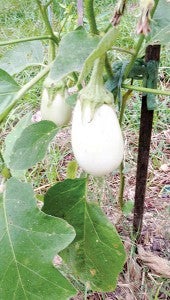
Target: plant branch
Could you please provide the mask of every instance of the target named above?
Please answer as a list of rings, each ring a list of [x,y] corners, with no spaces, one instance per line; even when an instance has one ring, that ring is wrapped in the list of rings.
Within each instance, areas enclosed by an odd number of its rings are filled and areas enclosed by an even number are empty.
[[[133,67],[134,63],[136,60],[139,52],[141,48],[143,42],[145,38],[146,37],[142,34],[139,38],[138,42],[135,48],[135,52],[130,61],[125,70],[124,77],[125,80],[128,76],[130,72]]]
[[[133,86],[135,85],[122,84],[122,87],[128,89],[128,90],[137,91],[145,93],[151,93],[157,95],[161,95],[170,96],[170,91],[156,89],[141,87]]]
[[[53,59],[54,61],[55,55],[55,43],[57,44],[59,43],[58,39],[55,35],[52,28],[48,15],[47,10],[47,6],[49,9],[49,4],[51,3],[48,3],[48,6],[42,4],[40,0],[36,0],[38,6],[42,15],[42,17],[46,26],[46,28],[48,32],[51,36],[52,37],[50,43],[50,59],[49,57],[50,63]]]
[[[106,52],[105,61],[105,68],[108,75],[108,77],[112,79],[113,77],[113,73],[112,68],[109,61],[107,53]]]
[[[126,106],[127,101],[132,92],[132,90],[128,89],[128,90],[124,95],[122,100],[122,104],[120,114],[119,120],[120,126],[122,125],[123,117]]]
[[[114,46],[113,48],[112,46],[112,50],[113,50],[125,53],[132,55],[134,55],[134,51],[132,51],[118,47]]]
[[[120,181],[118,197],[118,202],[121,209],[122,211],[124,204],[123,195],[124,193],[125,181],[124,166],[124,162],[122,162],[119,169],[120,171]],[[133,91],[129,90],[124,94],[122,101],[122,104],[120,114],[119,120],[120,126],[122,125],[123,117],[126,106],[126,103],[129,97],[132,92]]]
[[[92,34],[97,34],[99,33],[97,27],[95,18],[94,7],[94,1],[92,0],[85,0],[85,10],[88,21],[90,26],[90,30]]]
[[[5,163],[3,156],[0,150],[0,161],[1,159],[2,163]]]
[[[19,99],[25,95],[29,89],[33,86],[40,80],[49,72],[51,65],[47,65],[43,70],[38,73],[35,77],[22,87],[17,93],[13,101],[13,102],[10,107],[9,106],[5,116],[2,117],[5,118],[5,117],[15,105]]]
[[[130,63],[127,66],[125,70],[124,77],[125,80],[128,76],[134,64],[135,60],[136,60],[140,50],[143,42],[145,38],[146,37],[142,34],[139,38],[138,42],[135,48],[135,52],[131,59]],[[151,19],[153,16],[155,11],[158,4],[159,0],[155,0],[155,3],[154,7],[151,12]]]
[[[27,83],[20,89],[16,95],[16,101],[20,99],[26,92],[40,80],[48,73],[51,67],[50,63],[49,65],[48,65],[42,70],[31,80]]]
[[[120,186],[118,196],[118,203],[119,205],[121,210],[123,209],[124,203],[123,197],[125,184],[125,176],[123,170],[124,172],[124,162],[122,162],[119,169],[120,171]]]
[[[67,10],[67,14],[61,27],[59,31],[59,38],[60,36],[60,35],[64,27],[68,20],[71,13],[71,11],[73,8],[73,2],[70,6],[68,12]]]
[[[37,40],[40,40],[53,39],[53,36],[49,35],[43,35],[45,36],[30,37],[23,38],[19,39],[16,39],[8,41],[4,41],[0,42],[0,46],[5,46],[9,45],[14,44],[25,42]]]
[[[54,35],[50,22],[48,18],[48,16],[46,11],[46,7],[44,4],[43,6],[40,0],[36,0],[36,1],[41,13],[46,26],[47,30],[50,34],[52,36]]]
[[[48,8],[48,7],[53,1],[54,0],[50,0],[44,5],[45,9]]]

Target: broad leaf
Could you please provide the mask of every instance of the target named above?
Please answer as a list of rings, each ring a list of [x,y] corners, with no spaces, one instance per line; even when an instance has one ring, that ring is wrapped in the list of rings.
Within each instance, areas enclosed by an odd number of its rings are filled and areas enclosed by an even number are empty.
[[[43,159],[46,153],[49,144],[56,134],[58,130],[57,126],[52,122],[50,121],[41,121],[37,123],[35,123],[25,128],[22,132],[20,136],[16,141],[13,147],[11,152],[9,165],[11,169],[18,170],[23,170],[27,169],[31,167],[36,163]]]
[[[95,49],[89,55],[84,63],[79,79],[79,82],[86,78],[94,64],[94,62],[96,59],[101,57],[106,54],[107,51],[111,49],[111,48],[115,43],[116,40],[118,36],[119,30],[116,28],[118,27],[113,27],[109,29],[102,38]]]
[[[53,267],[52,260],[57,253],[69,245],[70,242],[74,239],[75,235],[74,229],[67,223],[63,220],[46,215],[37,208],[32,188],[29,184],[20,182],[12,177],[7,183],[4,199],[0,201],[0,289],[0,299],[31,299],[39,299],[64,300],[68,299],[75,293],[75,289],[59,271]]]
[[[153,20],[151,24],[151,33],[148,38],[149,38],[149,43],[157,42],[163,45],[168,45],[166,44],[170,43],[170,2],[166,0],[160,0],[158,4],[157,8],[154,14]]]
[[[99,291],[111,291],[115,289],[118,275],[121,271],[125,261],[125,252],[120,238],[116,230],[106,217],[98,205],[94,203],[87,202],[85,198],[86,192],[86,179],[69,179],[58,183],[48,190],[45,196],[43,210],[45,213],[63,218],[69,222],[76,229],[76,238],[68,248],[60,254],[69,265],[74,273],[91,289]]]
[[[18,84],[16,82],[8,73],[1,69],[0,70],[0,122],[5,118],[8,113],[13,105],[15,104],[15,97],[20,88]]]
[[[5,139],[5,151],[3,152],[3,156],[6,166],[9,168],[10,157],[13,152],[13,148],[17,140],[21,135],[23,131],[27,126],[31,124],[31,114],[27,114],[29,115],[24,116],[17,124],[13,130],[9,133]],[[25,172],[26,171],[16,171],[11,169],[11,174],[15,177],[20,177],[22,178]]]
[[[78,29],[65,35],[61,41],[59,46],[58,55],[57,55],[50,72],[48,76],[45,81],[45,85],[48,87],[55,84],[64,77],[70,73],[76,71],[80,72],[81,69],[83,64],[86,59],[96,46],[99,40],[99,37],[93,37],[89,36],[83,28],[78,28]]]
[[[11,75],[13,75],[20,72],[24,69],[29,66],[39,65],[43,63],[43,50],[42,43],[39,41],[29,41],[31,42],[26,42],[18,45],[13,48],[13,49],[6,52],[6,53],[0,61],[0,68],[4,70]]]

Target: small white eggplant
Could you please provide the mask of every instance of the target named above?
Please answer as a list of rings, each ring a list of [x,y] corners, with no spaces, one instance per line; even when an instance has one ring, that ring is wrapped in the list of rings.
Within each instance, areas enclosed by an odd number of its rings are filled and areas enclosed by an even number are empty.
[[[42,119],[44,120],[48,120],[53,121],[56,125],[61,126],[68,124],[71,118],[72,110],[70,106],[65,102],[65,97],[62,92],[59,92],[59,90],[51,101],[48,92],[48,91],[45,87],[42,94],[41,105],[41,111]]]
[[[72,147],[74,155],[78,163],[83,170],[90,174],[94,176],[102,176],[107,174],[118,168],[123,158],[124,144],[122,134],[118,120],[116,114],[114,110],[110,105],[106,104],[102,104],[97,107],[94,112],[91,111],[91,107],[88,103],[82,108],[81,102],[82,101],[78,100],[74,109],[73,114],[71,139],[72,137]]]

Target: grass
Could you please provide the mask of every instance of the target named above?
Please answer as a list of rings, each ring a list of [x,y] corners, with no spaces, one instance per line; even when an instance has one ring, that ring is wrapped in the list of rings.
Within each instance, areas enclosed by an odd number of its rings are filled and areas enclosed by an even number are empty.
[[[146,211],[151,214],[152,224],[150,229],[150,219],[145,218],[144,229],[151,239],[156,240],[158,233],[152,236],[148,229],[155,230],[154,223],[160,224],[166,217],[166,206],[164,211],[160,202],[165,200],[159,196],[168,179],[166,173],[159,170],[163,163],[168,165],[168,156],[166,142],[166,134],[168,130],[169,114],[169,98],[160,96],[158,99],[158,107],[155,112],[154,116],[153,131],[153,136],[151,148],[151,157],[149,169],[148,188],[146,196]],[[36,193],[41,196],[46,191],[48,187],[61,180],[65,179],[68,161],[73,158],[70,145],[69,127],[57,135],[56,139],[49,147],[47,157],[27,172],[26,175],[28,181],[32,182]],[[7,1],[3,0],[0,4],[0,32],[2,40],[14,39],[29,36],[39,35],[45,33],[45,28],[36,5],[36,2],[32,0],[23,2],[14,0]],[[161,276],[156,276],[148,269],[143,267],[141,263],[137,262],[134,252],[130,264],[121,276],[115,295],[119,300],[124,299],[124,295],[130,295],[132,299],[137,299],[141,300],[146,299],[168,299],[169,295],[168,287],[169,281]],[[125,200],[134,200],[135,176],[137,155],[138,135],[140,119],[141,94],[134,93],[128,102],[125,113],[123,125],[126,147],[126,161],[125,170],[127,177],[126,181]],[[105,181],[91,178],[89,188],[89,199],[93,198],[95,193],[96,199],[100,200],[102,206],[112,222],[117,224],[116,226],[125,242],[129,242],[130,248],[133,244],[130,238],[132,227],[132,217],[131,210],[125,218],[121,216],[116,202],[119,177],[117,173],[107,177]],[[39,109],[40,103],[43,80],[35,86],[21,99],[1,126],[1,147],[4,147],[3,143],[6,135],[10,132],[17,122],[24,115],[31,111],[34,113]],[[64,24],[62,34],[76,28],[76,6],[74,1],[54,1],[54,29],[59,32]],[[130,8],[130,13],[126,13],[122,20],[120,29],[121,34],[115,46],[128,49],[132,49],[136,40],[134,24],[138,17],[138,12],[135,5],[137,1],[131,1],[129,6]],[[99,29],[102,31],[106,28],[113,14],[114,4],[111,0],[99,1],[95,0],[96,14],[96,18],[99,25]],[[170,60],[167,49],[163,47],[161,51],[161,57],[159,73],[160,82],[159,86],[166,89],[170,79]],[[15,77],[18,83],[22,85],[30,80],[33,75],[34,68],[28,68]],[[131,282],[136,271],[132,269],[133,262],[135,267],[140,269],[140,275],[142,275],[136,282],[136,286],[132,286]],[[112,51],[111,58],[123,60],[129,58],[129,56],[117,51]],[[8,50],[12,48],[12,46],[0,47],[0,57]],[[168,258],[168,251],[165,246],[162,250],[163,256]],[[154,213],[148,207],[155,204]],[[152,241],[148,240],[148,247],[152,247]],[[143,284],[142,291],[139,291],[139,287],[142,281]],[[98,293],[93,299],[101,299]],[[78,174],[81,175],[80,169]],[[162,227],[161,231],[166,227]]]

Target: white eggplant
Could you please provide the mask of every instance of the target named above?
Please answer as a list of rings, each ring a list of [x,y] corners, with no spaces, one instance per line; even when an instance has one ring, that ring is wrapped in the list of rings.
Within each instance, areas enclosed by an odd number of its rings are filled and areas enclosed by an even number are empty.
[[[75,107],[73,112],[72,127],[72,131],[71,135],[73,152],[76,159],[81,168],[88,173],[95,176],[102,176],[107,174],[118,168],[123,158],[124,146],[122,134],[118,120],[115,112],[111,105],[106,104],[102,104],[95,108],[95,109],[92,113],[91,109],[91,105],[87,103],[82,109],[81,101],[78,100]]]
[[[42,119],[44,120],[48,120],[53,121],[56,125],[61,126],[68,124],[71,118],[72,110],[70,106],[65,102],[65,97],[62,92],[57,92],[53,100],[50,100],[49,93],[48,95],[48,91],[45,87],[42,94],[41,107],[41,111]]]

